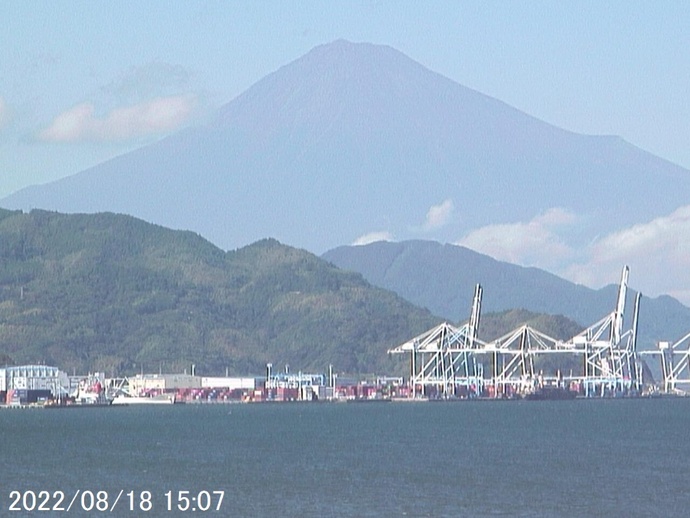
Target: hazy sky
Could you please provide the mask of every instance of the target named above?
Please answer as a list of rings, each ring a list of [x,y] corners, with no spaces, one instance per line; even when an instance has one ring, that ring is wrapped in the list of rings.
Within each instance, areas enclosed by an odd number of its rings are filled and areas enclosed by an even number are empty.
[[[159,138],[186,125],[202,120],[216,107],[227,102],[267,74],[308,52],[314,46],[341,38],[390,45],[433,70],[559,127],[587,134],[615,134],[644,149],[690,169],[690,1],[478,1],[474,2],[336,1],[305,2],[149,1],[69,1],[1,2],[0,15],[4,21],[0,37],[0,198],[25,186],[57,179]],[[690,209],[657,222],[639,222],[647,227],[620,230],[639,236],[650,228],[671,228],[666,237],[671,240],[679,228],[690,231]],[[595,285],[604,281],[570,273],[571,278]],[[445,203],[429,213],[437,220],[451,205]],[[690,282],[675,294],[690,302]],[[534,222],[515,222],[533,234]],[[499,251],[494,256],[511,259]]]
[[[615,134],[648,151],[690,168],[690,102],[690,2],[574,1],[380,2],[272,2],[136,1],[100,2],[72,1],[2,2],[0,14],[5,22],[0,35],[0,197],[22,187],[69,175],[198,119],[211,108],[227,102],[268,73],[308,52],[313,46],[340,38],[391,45],[433,70],[565,129],[592,134]]]

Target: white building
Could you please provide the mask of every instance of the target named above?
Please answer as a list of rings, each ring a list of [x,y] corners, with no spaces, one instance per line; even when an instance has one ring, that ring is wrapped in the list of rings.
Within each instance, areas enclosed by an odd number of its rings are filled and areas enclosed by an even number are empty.
[[[53,397],[64,394],[69,386],[69,378],[66,373],[62,372],[56,367],[41,365],[23,365],[21,366],[10,366],[0,368],[0,394],[5,395],[10,391],[15,391],[21,394],[21,399],[31,402],[37,397],[46,397],[48,394]]]

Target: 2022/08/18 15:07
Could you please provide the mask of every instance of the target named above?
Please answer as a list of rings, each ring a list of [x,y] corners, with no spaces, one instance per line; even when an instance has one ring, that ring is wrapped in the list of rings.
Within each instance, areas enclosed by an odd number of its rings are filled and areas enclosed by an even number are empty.
[[[16,491],[10,491],[8,511],[39,512],[68,512],[73,509],[83,511],[112,512],[116,507],[133,512],[149,512],[155,508],[160,509],[160,503],[154,503],[154,498],[152,492],[147,490],[139,491],[121,489],[113,500],[107,490],[76,490],[70,499],[63,491],[34,490]],[[181,512],[192,511],[221,511],[225,490],[203,490],[196,492],[185,490],[171,491],[163,492],[163,506],[166,511],[177,511]]]

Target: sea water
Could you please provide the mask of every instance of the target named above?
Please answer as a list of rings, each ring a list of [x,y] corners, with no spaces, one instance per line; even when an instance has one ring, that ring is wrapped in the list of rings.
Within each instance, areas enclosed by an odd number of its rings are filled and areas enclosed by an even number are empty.
[[[114,408],[38,410],[8,409],[0,411],[0,516],[176,516],[198,514],[219,516],[448,517],[465,516],[683,516],[690,513],[690,398],[551,401],[482,401],[443,403],[317,403],[145,406]],[[49,496],[43,511],[26,511],[40,491]],[[56,507],[55,493],[64,495],[65,501]]]

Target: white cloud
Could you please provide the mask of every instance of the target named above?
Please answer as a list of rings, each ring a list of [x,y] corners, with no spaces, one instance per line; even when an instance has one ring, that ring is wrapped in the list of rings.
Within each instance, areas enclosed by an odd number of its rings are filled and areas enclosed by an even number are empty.
[[[597,287],[614,282],[623,264],[631,266],[631,286],[651,296],[665,293],[676,297],[685,303],[690,305],[690,222],[690,205],[680,208],[668,215],[612,233],[596,241],[588,248],[586,260],[571,266],[564,272],[564,276],[574,281],[590,286]]]
[[[425,231],[430,231],[435,230],[444,226],[448,223],[452,215],[454,209],[454,205],[452,199],[447,199],[438,205],[434,205],[430,207],[426,215],[425,221],[421,228]]]
[[[90,103],[82,103],[57,116],[50,125],[39,134],[40,140],[56,142],[103,141],[119,141],[168,132],[179,128],[188,120],[194,108],[196,100],[194,96],[180,95],[181,96],[160,97],[134,105],[113,110],[102,118],[95,116],[95,107]]]
[[[376,242],[381,241],[393,241],[393,236],[391,233],[384,231],[377,232],[372,232],[361,236],[355,240],[352,244],[352,246],[356,246],[365,245]]]
[[[657,218],[647,223],[637,225],[609,235],[597,242],[593,247],[594,257],[603,260],[612,258],[616,259],[622,256],[641,255],[652,253],[662,253],[670,258],[675,260],[680,259],[688,260],[687,254],[690,242],[690,205],[679,208],[668,216]]]
[[[573,247],[564,237],[570,226],[578,221],[576,216],[570,212],[562,209],[551,209],[527,222],[491,225],[472,231],[457,243],[495,258],[524,266],[533,266],[541,268],[574,282],[595,288],[619,282],[621,268],[626,264],[631,267],[630,287],[652,297],[664,294],[670,295],[690,306],[690,223],[690,205],[679,208],[669,215],[611,233],[583,247]]]
[[[567,227],[577,220],[574,214],[561,208],[553,208],[527,222],[520,222],[485,226],[471,232],[456,243],[497,259],[525,266],[535,266],[546,269],[556,269],[566,261],[572,260],[575,254],[574,250],[558,235],[557,230],[561,227]]]

